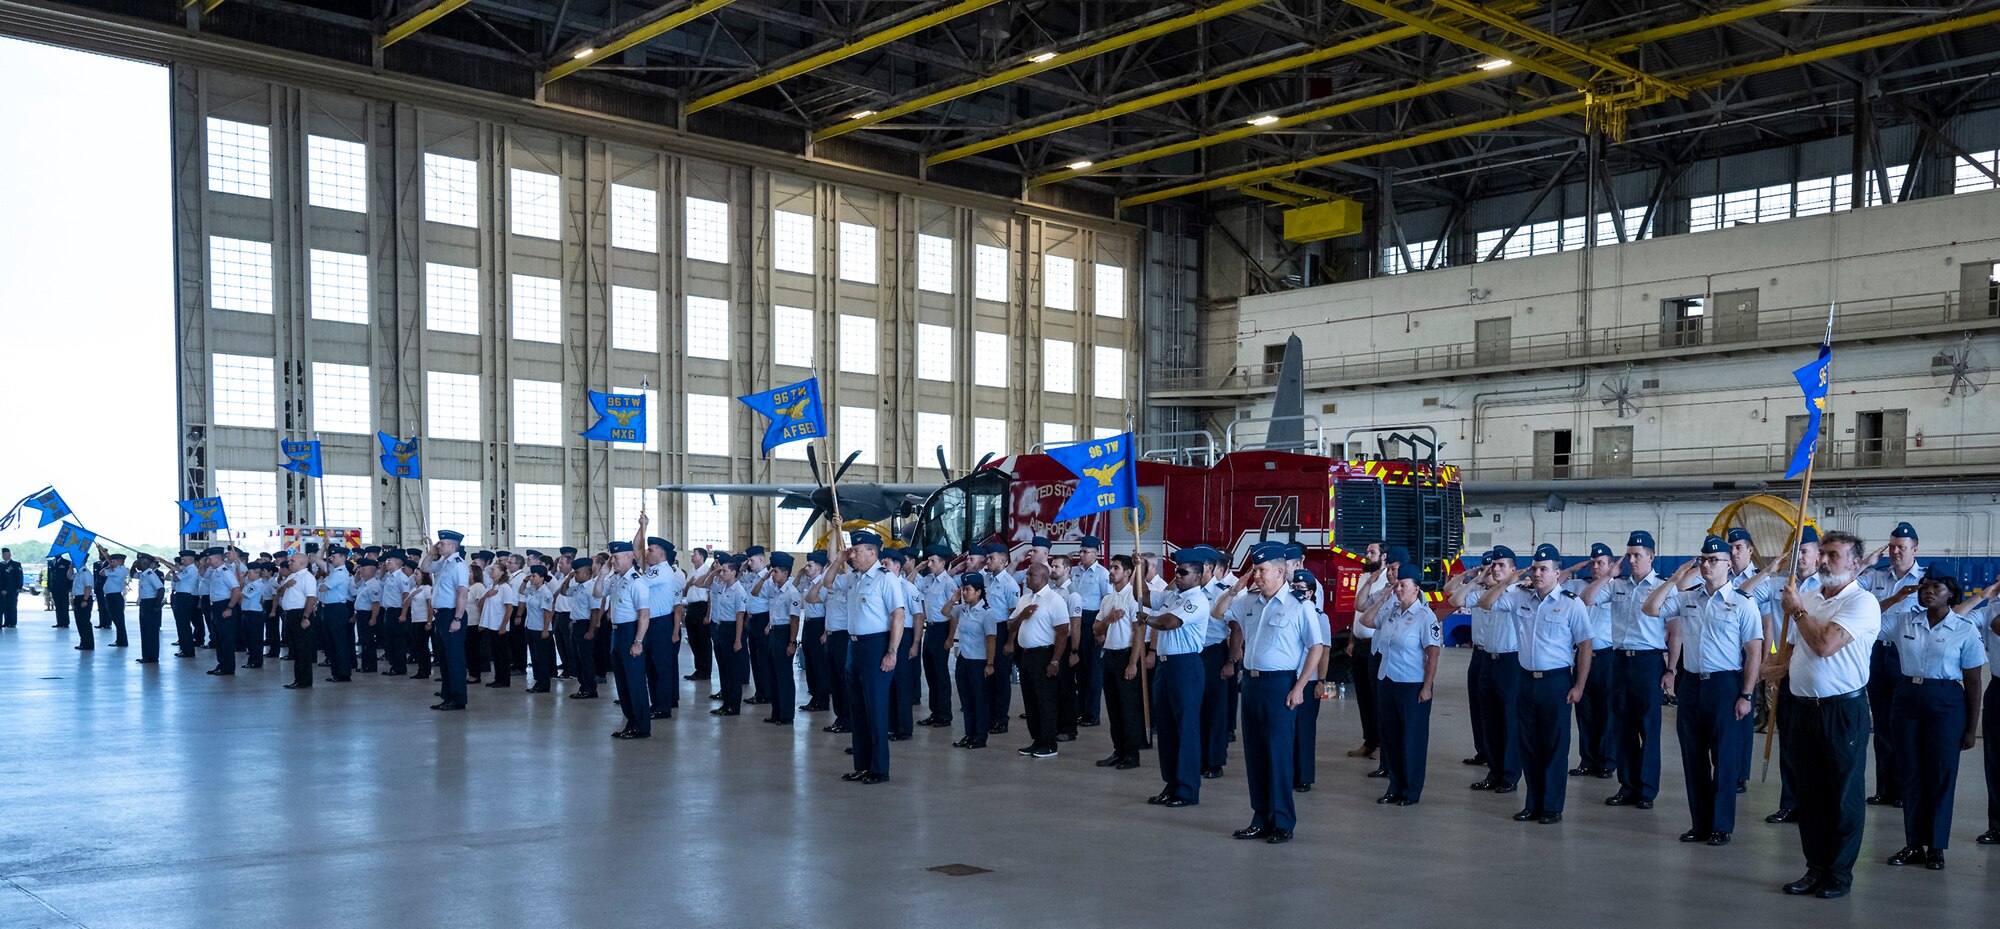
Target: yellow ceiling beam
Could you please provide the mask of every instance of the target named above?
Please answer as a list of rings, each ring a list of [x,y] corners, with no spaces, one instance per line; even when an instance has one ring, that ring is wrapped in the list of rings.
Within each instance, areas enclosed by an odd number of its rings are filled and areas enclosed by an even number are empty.
[[[390,21],[380,41],[380,47],[386,48],[414,34],[439,19],[467,4],[471,0],[436,0],[406,11]]]
[[[1628,34],[1594,44],[1590,47],[1598,52],[1613,53],[1628,51],[1649,43],[1745,19],[1807,5],[1816,0],[1765,0],[1763,1],[1716,12],[1690,20]]]
[[[995,4],[1001,0],[962,0],[956,3],[924,15],[893,23],[854,42],[811,55],[748,80],[728,85],[697,98],[688,105],[685,112],[691,114],[722,104],[761,89],[901,39],[937,25]]]
[[[571,53],[569,58],[550,68],[542,77],[542,83],[546,84],[612,58],[624,51],[730,5],[735,0],[697,0],[677,7],[664,6],[598,34]]]
[[[1539,61],[1482,40],[1458,28],[1421,15],[1415,14],[1376,0],[1343,0],[1350,6],[1417,28],[1458,45],[1484,53],[1494,58],[1511,61],[1523,68],[1574,88],[1583,89],[1589,85],[1588,80],[1545,61]]]
[[[1631,82],[1679,97],[1685,97],[1689,89],[1661,79],[1610,56],[1535,28],[1507,14],[1462,0],[1432,0],[1436,5],[1500,29],[1516,37],[1532,42],[1560,55],[1564,55]]]
[[[1511,67],[1489,70],[1475,69],[1465,73],[1336,103],[1293,114],[1262,124],[1250,124],[1180,142],[1148,149],[1090,164],[1081,168],[1066,168],[1033,177],[1028,182],[1030,187],[1042,186],[1241,139],[1354,112],[1496,78],[1511,72]]]
[[[1136,195],[1119,201],[1121,209],[1214,189],[1235,188],[1296,174],[1301,171],[1474,134],[1577,113],[1590,106],[1586,100],[1578,99],[1550,106],[1316,156],[1302,160],[1215,177]],[[1750,76],[1987,25],[2000,24],[2000,8],[1973,15],[1952,18],[1751,63],[1678,78],[1679,82],[1691,87],[1707,87]]]
[[[1274,179],[1266,182],[1266,186],[1316,200],[1329,202],[1345,198],[1339,193],[1304,184],[1282,179]]]
[[[847,119],[814,132],[813,142],[823,141],[892,119],[1056,68],[1061,67],[1263,4],[1267,0],[1223,0],[1214,6],[1138,28],[1067,51],[1046,56],[1038,55],[1026,62],[995,74],[933,92],[903,103]]]
[[[1304,206],[1310,202],[1305,198],[1294,195],[1256,186],[1244,186],[1234,189],[1239,193],[1255,198],[1293,208]]]
[[[1587,105],[1584,100],[1578,99],[1560,104],[1431,131],[1411,136],[1329,153],[1303,160],[1211,178],[1120,199],[1120,208],[1137,206],[1213,189],[1236,187],[1286,176],[1314,168],[1419,146],[1445,140],[1581,112]]]

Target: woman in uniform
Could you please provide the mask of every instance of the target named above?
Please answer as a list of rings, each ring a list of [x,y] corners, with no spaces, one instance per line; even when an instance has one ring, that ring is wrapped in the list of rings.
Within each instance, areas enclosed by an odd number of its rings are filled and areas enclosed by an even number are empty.
[[[1884,632],[1897,649],[1900,665],[1892,702],[1891,737],[1903,806],[1906,846],[1888,859],[1890,866],[1903,866],[1921,861],[1929,870],[1942,870],[1949,835],[1960,753],[1974,747],[1979,729],[1981,668],[1986,662],[1979,625],[1952,608],[1962,593],[1955,578],[1929,574],[1918,583],[1919,611],[1886,613],[1902,619]]]
[[[1358,618],[1363,626],[1374,631],[1374,647],[1380,663],[1376,688],[1380,717],[1381,755],[1388,774],[1388,789],[1377,803],[1400,806],[1415,805],[1420,799],[1425,777],[1433,688],[1442,642],[1442,625],[1425,601],[1417,580],[1420,570],[1412,562],[1398,561],[1391,566],[1390,594]]]

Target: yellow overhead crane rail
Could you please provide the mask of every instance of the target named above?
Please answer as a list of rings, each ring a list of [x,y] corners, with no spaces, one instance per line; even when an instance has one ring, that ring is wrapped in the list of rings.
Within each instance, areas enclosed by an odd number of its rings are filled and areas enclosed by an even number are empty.
[[[466,5],[471,0],[428,0],[407,9],[390,20],[379,43],[380,47],[386,48],[412,35],[452,12]]]
[[[1213,6],[1130,30],[1063,52],[1046,51],[1033,56],[1023,63],[991,75],[939,90],[880,110],[861,109],[842,121],[814,132],[812,141],[823,141],[1050,70],[1061,67],[1263,4],[1267,0],[1223,0]]]
[[[1454,126],[1442,127],[1407,137],[1331,152],[1297,161],[1223,175],[1140,194],[1119,200],[1122,209],[1215,189],[1235,189],[1293,175],[1306,170],[1446,140],[1583,112],[1591,105],[1580,93],[1576,99],[1504,116]],[[1934,22],[1677,79],[1679,83],[1690,88],[1706,88],[1745,77],[1776,71],[1861,52],[1992,24],[2000,23],[2000,9]]]
[[[753,92],[901,39],[940,24],[995,4],[1001,0],[960,0],[962,1],[924,15],[892,23],[881,30],[857,40],[778,67],[769,72],[747,80],[728,85],[697,98],[686,106],[685,113],[692,114],[738,98]]]
[[[192,7],[199,5],[203,14],[211,12],[222,4],[225,0],[180,0],[178,7],[184,11]]]
[[[624,51],[730,5],[735,0],[696,0],[690,3],[670,4],[656,8],[641,16],[599,33],[568,53],[568,58],[548,69],[540,79],[544,85],[607,60]]]

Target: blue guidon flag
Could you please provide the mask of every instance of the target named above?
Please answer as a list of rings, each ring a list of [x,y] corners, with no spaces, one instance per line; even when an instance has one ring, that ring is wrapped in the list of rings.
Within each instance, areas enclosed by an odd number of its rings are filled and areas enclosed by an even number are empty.
[[[318,440],[301,441],[281,440],[281,451],[287,461],[280,464],[284,470],[315,478],[323,477],[321,446]]]
[[[419,439],[415,436],[405,440],[378,431],[377,437],[383,453],[379,458],[380,464],[389,475],[402,479],[422,480],[422,466],[419,451]]]
[[[816,376],[799,382],[759,393],[739,397],[747,406],[772,420],[762,440],[762,451],[766,456],[775,447],[790,442],[826,436],[826,431],[818,384]]]
[[[1078,487],[1054,518],[1060,522],[1110,509],[1134,506],[1137,502],[1136,469],[1134,464],[1132,436],[1130,432],[1092,441],[1045,449],[1045,453],[1078,477]]]
[[[96,542],[97,535],[66,521],[60,527],[57,535],[48,552],[49,559],[66,555],[73,566],[82,566],[88,564],[90,546]]]
[[[588,391],[588,398],[591,408],[599,417],[595,424],[579,435],[586,439],[600,441],[644,443],[647,439],[646,401],[644,394],[617,394],[594,391]]]
[[[184,536],[203,535],[226,529],[228,525],[222,499],[217,496],[178,501],[178,505],[186,518],[179,533]]]
[[[1822,344],[1814,361],[1795,370],[1794,375],[1803,392],[1807,417],[1806,426],[1795,449],[1785,476],[1788,480],[1795,478],[1809,469],[1815,455],[1829,390],[1830,345]]]

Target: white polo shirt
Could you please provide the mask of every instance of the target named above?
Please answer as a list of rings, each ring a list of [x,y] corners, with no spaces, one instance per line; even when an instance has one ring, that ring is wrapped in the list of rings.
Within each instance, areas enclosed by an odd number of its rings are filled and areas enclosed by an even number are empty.
[[[1052,585],[1046,585],[1039,591],[1023,589],[1014,610],[1017,616],[1031,604],[1036,606],[1035,612],[1022,621],[1018,629],[1016,644],[1021,648],[1039,648],[1053,645],[1058,626],[1066,629],[1071,618],[1068,600]]]
[[[1882,623],[1880,605],[1872,593],[1859,582],[1851,582],[1830,598],[1822,597],[1824,590],[1802,593],[1803,607],[1814,619],[1832,622],[1847,630],[1853,641],[1830,657],[1821,658],[1806,644],[1796,624],[1789,630],[1789,641],[1794,645],[1789,666],[1790,686],[1794,695],[1819,698],[1831,697],[1863,689],[1869,681],[1870,652],[1880,632]]]

